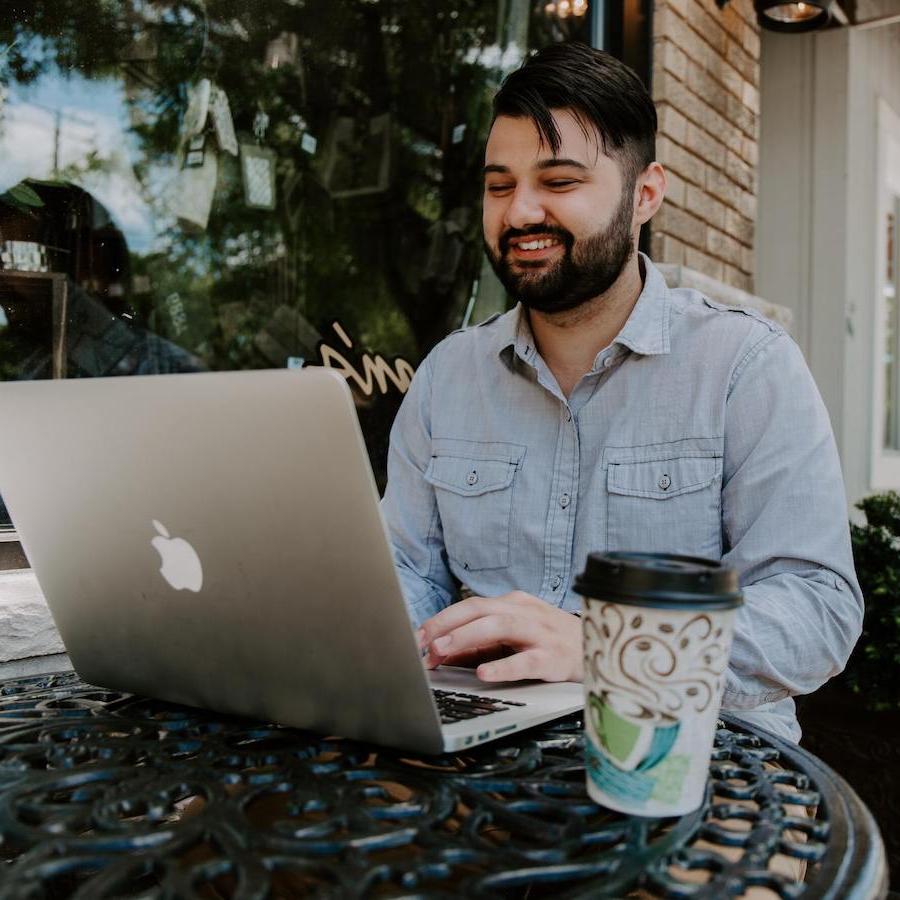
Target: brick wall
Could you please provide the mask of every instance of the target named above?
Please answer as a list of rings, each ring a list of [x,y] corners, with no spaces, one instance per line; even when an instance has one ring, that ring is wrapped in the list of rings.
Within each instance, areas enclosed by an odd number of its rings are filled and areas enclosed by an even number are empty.
[[[651,223],[651,250],[654,260],[687,266],[733,286],[753,293],[754,227],[756,212],[759,117],[759,67],[760,37],[751,0],[733,0],[721,11],[713,0],[655,0],[653,30],[653,95],[659,113],[658,158],[670,174],[667,200]]]

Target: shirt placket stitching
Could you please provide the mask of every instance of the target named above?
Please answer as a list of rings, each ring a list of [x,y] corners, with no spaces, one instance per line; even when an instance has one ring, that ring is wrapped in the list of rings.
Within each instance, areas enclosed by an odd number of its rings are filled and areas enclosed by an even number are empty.
[[[611,366],[589,374],[585,379],[592,379],[593,383],[582,402],[575,405],[570,404],[572,434],[573,446],[570,499],[568,528],[563,576],[564,582],[567,585],[574,566],[580,563],[574,559],[576,534],[577,500],[580,487],[580,468],[581,456],[580,435],[578,425],[580,416],[596,396],[601,385],[605,382],[612,371],[616,369],[621,356],[615,355]],[[567,586],[560,604],[564,606],[569,590]],[[579,388],[575,388],[574,397],[579,393]],[[583,392],[586,386],[579,385]]]
[[[544,566],[539,594],[551,602],[562,583],[554,591],[552,584],[558,556],[553,550],[556,542],[557,518],[560,511],[558,501],[560,490],[561,466],[567,434],[565,426],[565,416],[569,408],[545,363],[539,357],[530,364],[536,376],[536,384],[551,395],[559,404],[560,414],[553,466],[553,474],[548,502],[549,506],[544,541]]]
[[[568,573],[568,561],[571,557],[572,525],[574,518],[572,506],[573,497],[572,476],[566,474],[565,458],[569,456],[568,445],[573,440],[569,428],[575,417],[567,403],[560,403],[559,436],[554,462],[554,476],[550,499],[551,512],[550,517],[551,523],[548,534],[543,590],[544,595],[552,598],[556,605],[560,606],[565,595],[564,587]],[[564,510],[560,505],[560,499],[563,492],[569,493],[569,504]],[[560,582],[555,589],[553,584],[555,577],[560,577]],[[561,515],[563,517],[561,525],[557,524]],[[571,414],[571,421],[566,420]]]
[[[549,507],[547,518],[547,527],[545,531],[544,564],[544,570],[541,584],[540,595],[549,599],[552,598],[554,592],[551,587],[555,558],[554,549],[558,504],[559,485],[561,473],[561,463],[566,437],[566,430],[563,423],[558,428],[558,433],[554,455],[553,468],[553,474],[548,501]],[[561,404],[560,422],[564,423],[566,409],[565,404]]]
[[[564,606],[568,592],[568,586],[572,570],[574,550],[575,522],[577,515],[577,502],[580,479],[580,441],[577,425],[577,416],[571,412],[571,418],[566,424],[571,426],[572,449],[569,494],[569,504],[565,511],[568,516],[563,570],[561,573],[563,589],[559,604],[560,608]]]
[[[566,536],[566,569],[563,575],[563,583],[567,586],[559,605],[564,604],[568,590],[568,585],[572,575],[572,566],[574,562],[575,546],[575,519],[578,514],[578,493],[581,482],[581,438],[578,432],[578,418],[573,412],[572,419],[569,423],[572,427],[572,483],[569,489],[569,507],[566,511],[569,515],[569,530]]]

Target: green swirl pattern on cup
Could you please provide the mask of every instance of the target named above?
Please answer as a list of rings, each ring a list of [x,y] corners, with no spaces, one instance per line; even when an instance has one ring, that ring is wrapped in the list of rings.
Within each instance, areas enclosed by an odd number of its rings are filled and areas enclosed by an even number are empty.
[[[671,750],[678,735],[680,723],[672,717],[660,714],[639,706],[627,698],[619,697],[604,691],[602,696],[591,691],[589,698],[592,725],[600,743],[612,761],[625,771],[646,771],[658,765]]]

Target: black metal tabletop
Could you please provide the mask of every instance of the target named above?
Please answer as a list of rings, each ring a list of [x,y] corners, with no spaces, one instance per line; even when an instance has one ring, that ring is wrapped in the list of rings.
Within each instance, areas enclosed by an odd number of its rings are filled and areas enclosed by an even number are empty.
[[[725,898],[761,888],[766,897],[855,899],[886,896],[886,872],[882,842],[871,816],[847,783],[815,757],[793,745],[727,717],[717,732],[706,802],[697,812],[675,819],[628,817],[593,804],[584,790],[583,729],[577,715],[460,753],[429,757],[198,710],[85,685],[73,672],[12,680],[0,685],[0,898],[283,898],[303,896],[334,898],[678,897]]]

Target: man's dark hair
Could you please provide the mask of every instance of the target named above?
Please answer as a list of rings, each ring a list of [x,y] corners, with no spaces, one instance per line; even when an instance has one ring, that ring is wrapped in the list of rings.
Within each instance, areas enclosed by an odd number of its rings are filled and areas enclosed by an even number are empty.
[[[627,177],[633,178],[655,159],[656,111],[652,100],[640,79],[632,69],[610,54],[579,43],[560,43],[545,47],[526,60],[522,66],[506,77],[494,99],[493,108],[494,119],[500,116],[532,118],[543,141],[547,141],[554,154],[559,152],[561,137],[550,110],[567,109],[574,114],[586,136],[590,136],[589,126],[593,126],[599,134],[603,151],[612,156],[618,155],[625,166]]]

